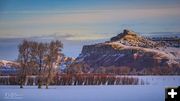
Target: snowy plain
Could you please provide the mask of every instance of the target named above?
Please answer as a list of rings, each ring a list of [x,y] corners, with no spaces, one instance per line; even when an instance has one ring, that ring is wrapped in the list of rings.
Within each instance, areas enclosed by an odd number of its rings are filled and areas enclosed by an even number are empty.
[[[165,97],[165,89],[166,87],[170,87],[179,86],[180,84],[180,76],[137,76],[137,77],[146,81],[145,85],[107,85],[87,86],[50,86],[50,88],[46,90],[44,86],[42,89],[37,89],[37,86],[26,86],[22,89],[19,88],[19,86],[5,85],[1,85],[0,88],[0,101],[164,101]]]

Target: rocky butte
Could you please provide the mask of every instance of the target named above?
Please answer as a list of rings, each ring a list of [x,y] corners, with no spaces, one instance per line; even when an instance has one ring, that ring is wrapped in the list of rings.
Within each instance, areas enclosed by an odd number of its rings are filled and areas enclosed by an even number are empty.
[[[174,49],[170,49],[161,43],[159,42],[153,41],[138,34],[132,31],[125,29],[124,31],[116,36],[111,38],[110,41],[105,42],[91,45],[84,45],[81,54],[76,59],[76,64],[87,64],[91,69],[92,67],[94,71],[100,67],[104,67],[107,68],[112,66],[118,68],[125,67],[132,68],[136,68],[137,70],[141,70],[145,68],[157,68],[155,67],[162,68],[166,67],[170,68],[173,67],[180,68],[180,64],[179,61],[180,57],[179,48]]]

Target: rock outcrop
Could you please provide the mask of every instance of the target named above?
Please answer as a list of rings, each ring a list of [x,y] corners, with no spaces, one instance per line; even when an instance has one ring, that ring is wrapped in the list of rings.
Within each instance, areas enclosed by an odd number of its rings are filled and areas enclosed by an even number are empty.
[[[126,30],[124,30],[124,32],[119,34],[111,39],[112,40],[102,43],[100,43],[92,45],[85,45],[82,50],[81,54],[76,58],[76,62],[79,63],[84,63],[88,64],[91,68],[97,69],[99,67],[106,67],[106,68],[114,66],[115,67],[123,67],[136,68],[137,70],[141,70],[145,68],[168,67],[176,67],[180,68],[180,65],[178,61],[175,61],[178,59],[173,54],[157,49],[160,48],[164,47],[162,46],[158,46],[158,43],[154,41],[150,40],[139,35],[132,31]]]
[[[152,48],[159,47],[159,43],[155,42],[141,36],[140,36],[136,33],[132,31],[126,29],[122,32],[124,33],[121,33],[116,36],[111,38],[111,42],[119,42],[125,45],[130,46],[142,47],[147,48]]]

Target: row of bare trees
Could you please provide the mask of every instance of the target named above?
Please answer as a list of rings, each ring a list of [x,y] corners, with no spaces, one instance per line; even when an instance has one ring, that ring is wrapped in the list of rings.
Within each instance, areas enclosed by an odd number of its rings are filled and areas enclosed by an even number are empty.
[[[60,85],[137,85],[139,81],[138,78],[125,76],[119,76],[107,74],[95,74],[91,73],[87,74],[80,74],[77,73],[73,74],[61,74],[58,79],[57,77],[56,80],[55,84]]]
[[[58,74],[54,76],[51,78],[52,82],[50,82],[50,85],[138,85],[139,83],[139,79],[137,77],[127,76],[119,76],[107,74],[95,74],[91,73],[87,74],[82,74],[76,73],[72,74],[66,73],[62,73],[64,74]],[[10,76],[6,78],[0,78],[0,85],[6,84],[7,85],[17,85],[19,84],[18,81],[19,78],[15,76]],[[38,85],[38,82],[39,78],[30,76],[27,79],[27,85]],[[47,78],[42,78],[42,81],[45,81],[43,80]],[[143,82],[142,80],[140,81]],[[144,83],[140,83],[142,84]]]
[[[38,88],[42,88],[40,87],[42,86],[44,81],[43,79],[45,78],[45,84],[47,89],[48,87],[48,86],[52,79],[56,71],[55,72],[55,68],[59,65],[59,61],[58,60],[64,55],[61,53],[63,46],[63,45],[60,40],[59,42],[58,40],[49,42],[50,43],[44,42],[40,42],[24,40],[18,47],[19,49],[19,53],[18,60],[20,64],[20,70],[19,74],[20,82],[20,88],[22,88],[26,81],[26,77],[29,75],[37,75],[38,81]]]

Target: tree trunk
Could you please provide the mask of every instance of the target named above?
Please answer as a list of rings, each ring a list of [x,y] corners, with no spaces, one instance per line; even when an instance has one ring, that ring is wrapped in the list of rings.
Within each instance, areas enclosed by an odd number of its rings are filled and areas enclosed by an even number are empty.
[[[46,83],[46,89],[48,89],[48,87],[49,83]]]
[[[48,86],[50,81],[49,78],[50,80],[50,75],[48,74],[46,81],[46,89],[48,89]]]
[[[38,88],[41,89],[42,87],[42,82],[40,77],[38,80]]]
[[[24,76],[22,74],[20,77],[20,88],[23,88],[24,78]]]
[[[20,88],[23,88],[23,84],[24,83],[20,82]]]

